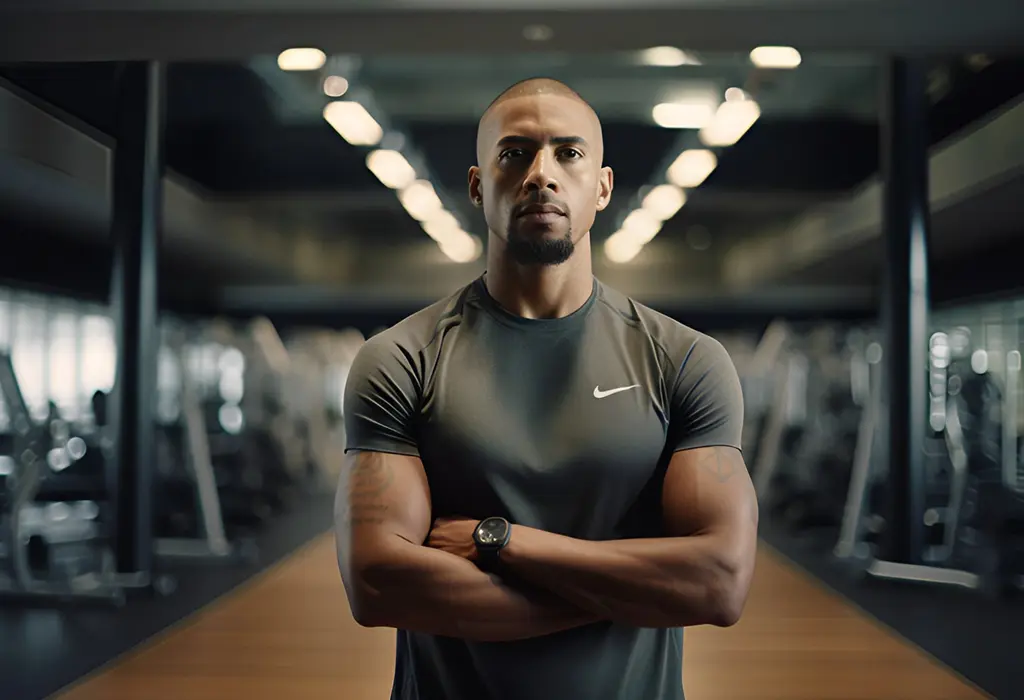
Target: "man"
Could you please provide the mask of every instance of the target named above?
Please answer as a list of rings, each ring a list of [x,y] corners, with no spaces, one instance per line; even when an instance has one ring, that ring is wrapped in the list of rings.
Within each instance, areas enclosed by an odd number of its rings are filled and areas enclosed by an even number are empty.
[[[336,507],[339,564],[352,612],[360,625],[399,629],[393,700],[681,700],[683,626],[734,624],[740,616],[753,575],[758,506],[739,450],[743,407],[738,375],[721,344],[608,288],[593,277],[589,233],[597,212],[608,206],[613,186],[612,170],[603,166],[602,129],[596,114],[576,93],[557,81],[536,79],[517,84],[501,95],[480,119],[476,165],[469,172],[469,196],[484,212],[489,230],[487,271],[480,279],[367,341],[352,364],[345,395],[347,454]]]

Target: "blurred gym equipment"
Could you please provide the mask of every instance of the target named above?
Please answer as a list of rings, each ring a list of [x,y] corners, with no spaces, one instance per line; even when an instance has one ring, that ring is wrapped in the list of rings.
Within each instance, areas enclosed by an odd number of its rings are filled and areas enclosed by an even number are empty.
[[[162,401],[179,404],[169,408],[164,404],[158,412],[158,471],[164,496],[157,499],[157,510],[172,521],[186,518],[190,524],[179,528],[190,532],[184,536],[156,536],[155,550],[157,557],[173,559],[209,560],[255,559],[258,553],[251,541],[230,542],[226,534],[220,500],[211,457],[204,414],[184,351],[185,342],[183,330],[165,330],[166,349],[177,362],[179,383],[177,396],[161,396]],[[186,485],[186,502],[191,501],[192,507],[181,507],[181,501],[173,498],[174,493],[180,494],[182,482]],[[198,515],[198,522],[191,526],[192,514]],[[168,422],[160,421],[169,414],[172,419]],[[177,511],[166,515],[168,509]],[[176,529],[164,523],[165,528]]]
[[[268,319],[258,318],[244,325],[221,320],[191,325],[165,320],[157,403],[157,469],[159,485],[156,552],[162,557],[213,559],[254,558],[255,552],[250,535],[275,513],[284,512],[310,493],[333,492],[344,436],[340,428],[340,408],[344,374],[336,382],[338,367],[343,371],[363,340],[348,333],[306,332],[293,335],[286,344]]]
[[[857,329],[844,330],[830,324],[819,324],[800,336],[793,327],[782,331],[779,326],[769,330],[780,335],[768,343],[775,348],[776,370],[773,402],[767,414],[753,469],[755,486],[762,508],[795,529],[838,525],[843,501],[846,495],[858,434],[858,427],[866,395],[862,364],[863,333]]]
[[[884,441],[886,401],[881,366],[882,348],[877,342],[868,346],[867,364],[870,370],[870,397],[860,423],[853,467],[839,537],[834,549],[835,557],[865,566],[868,573],[881,578],[960,586],[1000,597],[1024,588],[1024,499],[1019,480],[1021,461],[1018,445],[1019,350],[993,352],[973,342],[970,329],[959,325],[948,332],[938,330],[931,335],[929,352],[929,423],[926,444],[924,510],[919,516],[926,535],[920,565],[891,564],[877,560],[878,544],[887,529],[886,514],[892,511],[886,487],[887,468]],[[1017,347],[1016,318],[1002,325],[1012,330],[1007,346]]]
[[[765,452],[772,452],[771,448],[761,452],[765,434],[774,434],[780,427],[770,427],[769,420],[773,417],[782,415],[774,410],[775,403],[785,401],[785,396],[779,396],[780,389],[785,390],[784,376],[776,370],[789,335],[788,327],[782,321],[776,320],[769,325],[748,357],[741,358],[729,351],[740,375],[744,397],[744,420],[743,447],[745,458],[755,473],[764,475],[771,467],[762,467],[759,462]]]
[[[1004,596],[1022,587],[1021,535],[1024,530],[1024,501],[1006,477],[1017,472],[1003,464],[1007,454],[1002,448],[1005,397],[998,381],[990,371],[988,351],[972,346],[970,329],[958,327],[947,333],[939,331],[931,336],[929,355],[930,430],[933,437],[928,441],[925,510],[920,516],[929,535],[925,551],[920,555],[924,565],[900,565],[870,560],[867,571],[877,577],[965,587]],[[847,538],[837,548],[838,554],[847,554],[857,549]]]
[[[12,472],[6,476],[4,500],[0,509],[0,529],[3,533],[4,550],[2,556],[4,570],[0,575],[0,598],[50,599],[55,601],[96,600],[123,606],[126,598],[125,588],[143,585],[137,578],[114,573],[111,554],[96,522],[97,508],[86,505],[40,508],[34,506],[35,499],[52,466],[48,448],[49,437],[45,429],[33,421],[17,380],[9,353],[0,353],[0,390],[8,408],[12,433]],[[45,575],[38,575],[30,560],[30,540],[40,536],[46,549]]]

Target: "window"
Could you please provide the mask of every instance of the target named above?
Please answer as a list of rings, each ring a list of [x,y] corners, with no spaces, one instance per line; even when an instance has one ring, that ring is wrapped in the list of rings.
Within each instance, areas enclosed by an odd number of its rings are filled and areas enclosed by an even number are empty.
[[[49,399],[46,345],[46,309],[41,300],[29,297],[24,298],[13,304],[14,320],[14,330],[11,346],[12,359],[17,379],[29,410],[35,420],[45,420],[48,415],[48,403]]]
[[[96,391],[110,392],[114,386],[116,370],[116,342],[113,321],[109,318],[97,315],[89,315],[81,318],[81,351],[80,382],[84,401],[88,404]]]
[[[10,339],[12,322],[10,309],[9,294],[6,290],[0,290],[0,352],[4,352],[8,350],[10,346]]]
[[[0,352],[8,352],[10,345],[11,325],[12,327],[9,298],[9,293],[5,290],[0,289]],[[8,425],[8,415],[6,401],[0,395],[0,432],[6,432]],[[0,465],[0,475],[4,474],[2,467]]]
[[[178,357],[172,349],[167,346],[161,346],[158,357],[158,363],[156,393],[157,418],[159,422],[166,425],[174,424],[179,418],[180,414],[181,370]]]
[[[81,405],[78,378],[79,365],[77,355],[78,320],[74,314],[66,312],[57,312],[50,317],[49,350],[49,397],[57,406],[63,418],[72,422],[79,418],[79,410]]]

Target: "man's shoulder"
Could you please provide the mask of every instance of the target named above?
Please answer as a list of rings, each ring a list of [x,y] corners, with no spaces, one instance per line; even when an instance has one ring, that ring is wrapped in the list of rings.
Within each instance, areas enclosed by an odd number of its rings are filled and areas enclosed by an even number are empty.
[[[430,346],[438,336],[441,330],[461,317],[466,297],[474,284],[470,283],[441,299],[410,314],[391,326],[382,330],[367,340],[363,347],[364,351],[374,354],[393,354],[397,351],[401,354],[416,354]]]
[[[681,360],[698,344],[708,345],[718,343],[712,337],[663,312],[658,311],[626,294],[601,282],[601,301],[618,319],[645,334],[664,352],[674,359]]]

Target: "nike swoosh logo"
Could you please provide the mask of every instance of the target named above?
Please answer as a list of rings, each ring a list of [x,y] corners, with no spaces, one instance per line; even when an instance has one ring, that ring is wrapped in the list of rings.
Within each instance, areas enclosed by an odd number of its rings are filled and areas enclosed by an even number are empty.
[[[595,387],[593,394],[594,398],[600,399],[638,387],[639,387],[638,383],[630,386],[616,388],[604,391],[600,391],[599,386]]]

